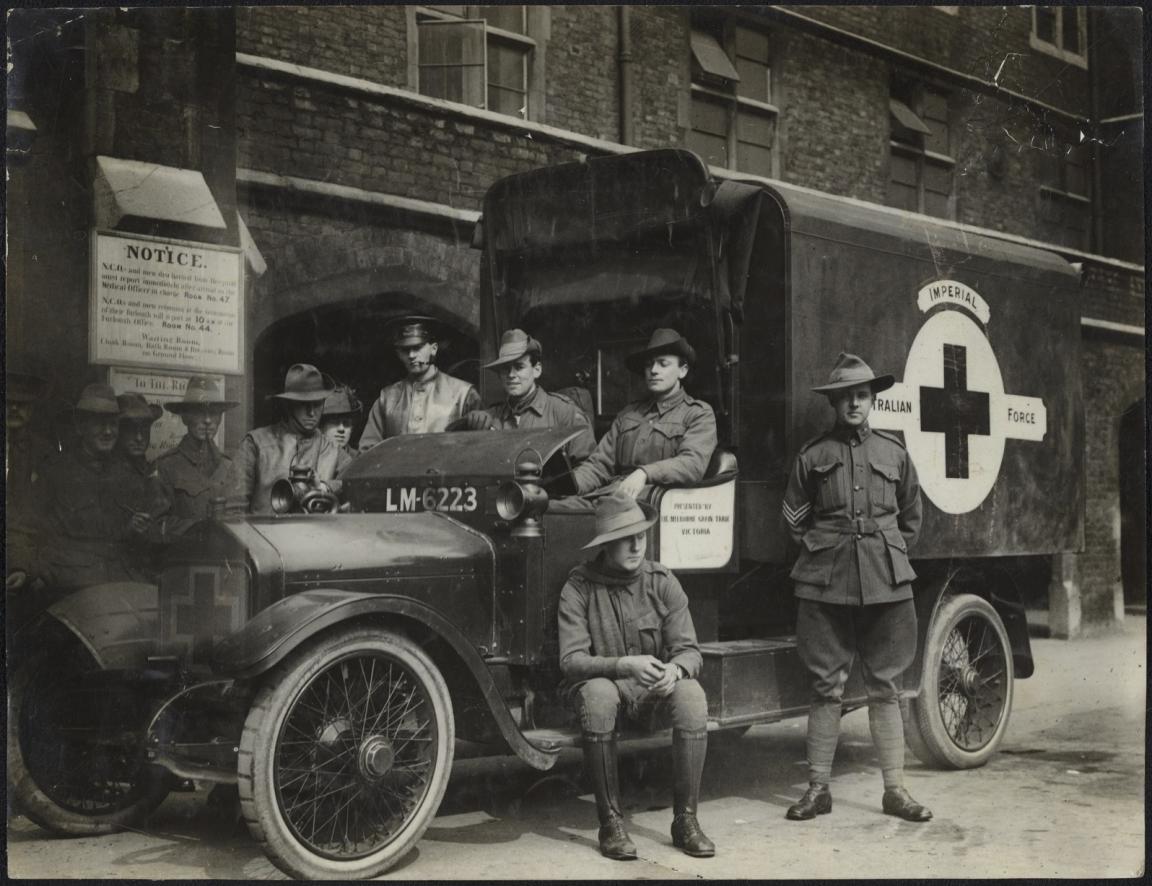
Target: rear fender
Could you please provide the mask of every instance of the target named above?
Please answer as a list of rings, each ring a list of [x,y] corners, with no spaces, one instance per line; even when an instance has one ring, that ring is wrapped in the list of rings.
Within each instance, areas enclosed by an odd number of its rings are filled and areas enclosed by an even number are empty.
[[[285,598],[258,613],[241,630],[218,642],[213,651],[213,669],[222,677],[249,680],[260,677],[320,633],[355,622],[385,618],[393,623],[400,622],[420,641],[420,634],[434,634],[435,641],[428,650],[449,682],[455,708],[469,714],[473,709],[465,696],[478,694],[505,742],[520,759],[541,771],[552,767],[557,753],[541,750],[524,737],[512,717],[489,668],[466,637],[440,612],[410,598],[327,589],[306,591]]]
[[[945,597],[968,592],[987,600],[1000,616],[1011,644],[1015,678],[1027,678],[1033,674],[1034,668],[1025,610],[1018,591],[1010,581],[992,572],[986,572],[968,566],[958,568],[950,567],[943,574],[930,578],[921,586],[916,586],[915,599],[918,627],[918,640],[916,654],[912,664],[905,673],[905,695],[919,696],[927,634]]]

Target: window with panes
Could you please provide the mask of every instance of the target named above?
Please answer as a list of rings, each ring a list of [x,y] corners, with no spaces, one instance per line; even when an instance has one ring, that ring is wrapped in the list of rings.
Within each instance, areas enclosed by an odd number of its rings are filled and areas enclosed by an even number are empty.
[[[766,32],[730,23],[726,26],[695,27],[691,35],[692,69],[690,125],[685,138],[686,146],[700,155],[711,165],[767,176],[775,175],[773,164],[778,111],[773,102],[770,40]]]
[[[523,118],[531,116],[529,97],[530,60],[537,43],[529,34],[528,9],[521,5],[483,6],[440,6],[420,7],[416,10],[418,90],[423,94]]]
[[[890,98],[890,171],[888,193],[889,205],[915,212],[946,218],[954,217],[954,181],[953,136],[947,95],[919,84],[896,82]]]
[[[1032,18],[1032,30],[1029,43],[1033,48],[1083,67],[1087,67],[1086,11],[1083,7],[1071,6],[1035,6],[1031,8]]]
[[[1080,140],[1078,128],[1073,127],[1054,130],[1045,138],[1040,156],[1040,171],[1042,183],[1040,190],[1040,217],[1049,228],[1047,236],[1060,244],[1079,249],[1090,249],[1092,194],[1090,184],[1090,167],[1089,144]]]

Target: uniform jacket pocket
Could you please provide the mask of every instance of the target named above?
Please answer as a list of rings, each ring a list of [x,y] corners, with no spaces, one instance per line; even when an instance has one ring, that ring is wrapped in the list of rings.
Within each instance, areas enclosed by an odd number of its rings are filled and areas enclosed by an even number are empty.
[[[662,620],[659,614],[653,611],[644,614],[635,619],[633,626],[637,632],[639,643],[639,654],[650,655],[659,657],[662,644],[661,640]]]
[[[873,507],[881,513],[894,513],[897,509],[897,499],[896,490],[900,477],[900,472],[898,467],[888,464],[876,462],[870,462],[871,470],[871,496]]]
[[[907,546],[901,533],[896,529],[887,529],[882,532],[886,544],[886,548],[892,571],[893,586],[898,586],[913,581],[917,576],[910,564],[907,554]]]
[[[846,537],[838,533],[812,529],[803,536],[803,548],[797,561],[791,572],[791,578],[800,583],[824,587],[830,586],[836,551]]]
[[[837,460],[828,463],[812,466],[811,473],[814,479],[812,499],[815,501],[818,511],[825,512],[842,509],[846,504],[846,491],[844,487],[842,461]]]

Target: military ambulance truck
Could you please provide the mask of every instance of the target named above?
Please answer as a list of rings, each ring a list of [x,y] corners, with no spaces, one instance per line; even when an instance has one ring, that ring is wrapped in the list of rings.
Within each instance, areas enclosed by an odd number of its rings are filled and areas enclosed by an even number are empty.
[[[501,179],[488,192],[473,245],[482,250],[482,351],[493,356],[502,331],[521,326],[543,342],[548,386],[584,388],[600,434],[628,401],[644,394],[622,359],[660,326],[684,332],[699,354],[685,384],[717,414],[720,444],[701,483],[652,493],[661,520],[651,531],[650,552],[682,579],[702,644],[711,729],[731,731],[806,713],[809,686],[795,649],[789,542],[780,513],[785,477],[799,446],[827,428],[828,406],[812,392],[841,350],[857,353],[899,382],[876,400],[871,423],[901,435],[919,473],[926,508],[923,530],[911,552],[921,635],[917,660],[906,676],[909,744],[922,761],[950,769],[981,766],[996,749],[1008,728],[1014,683],[1033,669],[1023,607],[1001,558],[1077,550],[1082,544],[1083,479],[1077,273],[1055,255],[912,215],[779,184],[715,179],[694,153],[665,149],[563,165]],[[580,735],[557,695],[556,605],[562,584],[592,532],[591,514],[549,513],[549,501],[573,491],[563,448],[571,430],[446,433],[392,438],[355,460],[345,474],[341,501],[286,478],[276,493],[279,514],[207,520],[169,550],[159,584],[86,588],[53,604],[12,640],[8,739],[10,795],[30,819],[60,834],[99,833],[134,824],[155,807],[175,779],[238,784],[244,818],[274,863],[300,878],[372,878],[393,866],[421,838],[445,792],[456,748],[515,756],[542,770]],[[849,707],[865,702],[858,675],[848,687]],[[501,396],[495,378],[486,378],[488,400]]]

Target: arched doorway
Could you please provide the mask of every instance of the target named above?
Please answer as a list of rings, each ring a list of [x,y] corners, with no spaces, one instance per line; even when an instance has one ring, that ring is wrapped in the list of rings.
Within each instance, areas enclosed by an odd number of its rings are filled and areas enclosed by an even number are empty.
[[[382,387],[403,377],[403,370],[389,343],[388,326],[399,317],[413,313],[437,317],[447,331],[436,361],[442,370],[476,384],[479,373],[479,345],[467,322],[446,312],[440,304],[430,303],[408,292],[387,292],[365,297],[325,303],[296,312],[269,325],[255,340],[253,353],[254,427],[276,421],[275,405],[266,396],[280,390],[287,367],[298,362],[312,363],[354,390],[364,406],[360,422],[352,439],[357,441],[369,408]]]

